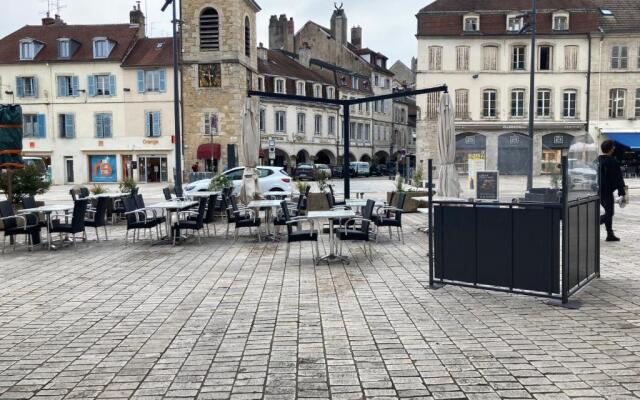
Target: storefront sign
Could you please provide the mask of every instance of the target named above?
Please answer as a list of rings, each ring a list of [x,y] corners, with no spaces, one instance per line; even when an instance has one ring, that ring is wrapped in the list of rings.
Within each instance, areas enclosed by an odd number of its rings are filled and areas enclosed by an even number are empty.
[[[482,200],[498,200],[499,196],[499,176],[498,171],[481,171],[477,172],[477,179],[476,198]]]
[[[468,186],[470,190],[475,190],[476,182],[476,175],[478,171],[482,171],[486,168],[485,164],[486,162],[484,154],[480,153],[468,154]]]
[[[92,182],[103,183],[113,183],[117,182],[117,164],[115,155],[89,155],[90,167],[90,177]]]
[[[143,144],[154,145],[158,145],[160,143],[159,140],[145,139],[143,140]]]

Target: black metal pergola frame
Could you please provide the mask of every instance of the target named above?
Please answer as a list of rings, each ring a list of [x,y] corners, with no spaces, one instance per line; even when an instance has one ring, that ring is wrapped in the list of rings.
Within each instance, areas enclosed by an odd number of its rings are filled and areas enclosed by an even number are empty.
[[[249,97],[256,96],[284,100],[290,100],[311,103],[337,105],[342,107],[343,113],[343,167],[344,193],[345,199],[350,199],[350,162],[349,158],[350,150],[350,106],[366,103],[411,96],[441,92],[448,93],[448,85],[442,85],[437,87],[415,90],[395,92],[387,95],[372,96],[363,98],[353,99],[331,99],[273,93],[258,91],[248,91]]]

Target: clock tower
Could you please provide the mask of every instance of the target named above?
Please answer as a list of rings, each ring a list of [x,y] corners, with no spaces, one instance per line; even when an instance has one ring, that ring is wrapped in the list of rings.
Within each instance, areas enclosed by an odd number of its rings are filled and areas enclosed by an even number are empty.
[[[254,87],[257,80],[257,62],[256,15],[261,9],[254,0],[182,0],[182,96],[184,151],[185,170],[191,171],[191,166],[198,162],[200,171],[213,171],[222,172],[225,167],[230,168],[239,165],[242,148],[243,111],[248,90]]]

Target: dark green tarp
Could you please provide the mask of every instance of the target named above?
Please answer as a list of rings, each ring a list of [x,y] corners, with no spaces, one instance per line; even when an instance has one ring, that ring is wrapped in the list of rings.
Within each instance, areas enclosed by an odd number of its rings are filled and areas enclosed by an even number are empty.
[[[22,118],[22,108],[18,105],[0,105],[0,168],[20,168],[23,166],[22,153],[23,125]]]

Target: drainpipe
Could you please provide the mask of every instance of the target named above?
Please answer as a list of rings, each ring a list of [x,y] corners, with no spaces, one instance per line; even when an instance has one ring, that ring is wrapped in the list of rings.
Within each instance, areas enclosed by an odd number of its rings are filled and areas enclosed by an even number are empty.
[[[586,115],[586,131],[588,135],[590,132],[590,115],[591,93],[591,86],[592,64],[592,37],[590,32],[587,33],[588,43],[588,61],[587,84],[587,92]]]
[[[598,80],[597,111],[597,127],[600,128],[601,112],[601,99],[602,89],[601,91],[602,83],[602,76],[603,72],[602,63],[603,41],[604,39],[603,33],[604,32],[600,31],[601,35],[599,45],[599,61]]]

